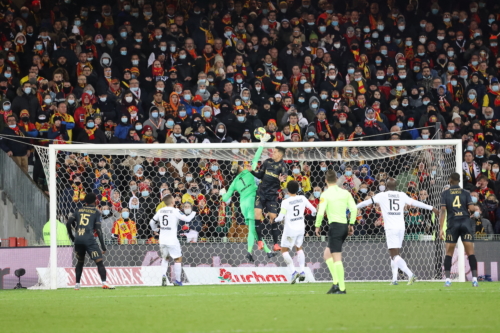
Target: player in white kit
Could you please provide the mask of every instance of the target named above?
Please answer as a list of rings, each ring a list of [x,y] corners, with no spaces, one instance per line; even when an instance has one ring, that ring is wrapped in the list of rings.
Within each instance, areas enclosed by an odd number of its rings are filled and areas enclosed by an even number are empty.
[[[312,212],[312,216],[315,216],[317,211],[315,207],[309,202],[305,196],[301,195],[296,195],[299,189],[299,184],[295,181],[290,181],[287,185],[287,189],[290,197],[282,201],[280,213],[274,221],[281,222],[284,218],[285,224],[281,242],[281,252],[289,270],[292,275],[291,283],[294,284],[297,280],[301,281],[305,281],[305,255],[302,247],[305,231],[305,226],[304,211],[306,207]],[[299,264],[299,269],[300,273],[296,271],[294,264],[289,252],[295,246]]]
[[[391,258],[391,265],[393,276],[391,285],[397,285],[397,276],[398,268],[408,275],[409,279],[408,285],[413,284],[417,278],[407,266],[406,262],[400,257],[400,250],[404,237],[405,231],[404,210],[406,205],[434,211],[437,217],[438,211],[437,209],[411,198],[405,193],[396,191],[397,183],[394,179],[390,179],[386,185],[388,191],[379,193],[369,199],[362,202],[357,205],[358,209],[375,204],[379,204],[382,213],[388,248]]]
[[[186,216],[178,209],[174,207],[174,199],[172,195],[167,195],[162,199],[166,206],[160,209],[150,221],[151,228],[157,236],[159,231],[159,241],[162,260],[161,265],[164,269],[164,272],[162,278],[162,286],[166,286],[166,275],[168,268],[168,257],[171,257],[174,261],[174,273],[172,277],[173,284],[176,286],[182,286],[181,278],[182,270],[181,261],[182,263],[182,253],[180,244],[177,237],[178,225],[179,220],[186,222],[190,222],[194,218],[196,213],[194,212]]]

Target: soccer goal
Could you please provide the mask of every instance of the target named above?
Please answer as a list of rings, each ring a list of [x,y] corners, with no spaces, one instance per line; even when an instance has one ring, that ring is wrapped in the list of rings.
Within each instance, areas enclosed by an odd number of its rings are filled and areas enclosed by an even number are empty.
[[[250,163],[259,145],[252,143],[226,143],[222,144],[126,144],[93,145],[89,144],[52,145],[47,149],[38,148],[49,180],[51,229],[50,261],[47,267],[37,268],[40,281],[38,288],[61,288],[74,286],[76,260],[71,247],[57,239],[59,221],[65,223],[72,212],[83,205],[84,194],[93,191],[97,196],[97,206],[103,213],[102,226],[108,250],[103,259],[108,271],[108,282],[118,286],[161,286],[162,279],[158,241],[148,225],[164,195],[172,194],[177,208],[197,211],[197,217],[185,226],[179,225],[178,236],[182,246],[183,282],[189,284],[268,283],[289,281],[281,254],[270,258],[265,252],[253,247],[254,263],[246,259],[248,229],[240,212],[238,196],[234,196],[229,202],[222,202],[220,196],[230,185],[240,166]],[[359,141],[267,143],[260,161],[269,158],[273,147],[280,146],[286,148],[285,160],[290,168],[287,180],[296,179],[301,185],[300,191],[316,206],[319,195],[325,188],[324,175],[327,170],[335,170],[339,176],[339,186],[351,191],[357,202],[384,190],[387,179],[396,178],[399,190],[438,208],[441,193],[448,184],[448,177],[453,171],[462,174],[462,140],[419,140],[415,141]],[[391,279],[390,259],[388,254],[381,215],[375,206],[350,214],[357,214],[355,234],[348,238],[344,248],[345,272],[347,281],[387,281]],[[406,235],[402,253],[408,265],[421,280],[443,280],[444,242],[438,238],[439,220],[430,213],[413,207],[405,209]],[[307,226],[304,244],[308,281],[329,282],[330,275],[323,259],[323,251],[327,243],[325,218],[321,237],[314,236],[314,217],[306,213]],[[456,281],[465,281],[464,249],[460,242],[454,257],[452,275]],[[100,285],[99,274],[87,257],[81,286]],[[269,224],[265,218],[264,241],[272,248]],[[277,194],[281,199],[287,195],[284,188]]]

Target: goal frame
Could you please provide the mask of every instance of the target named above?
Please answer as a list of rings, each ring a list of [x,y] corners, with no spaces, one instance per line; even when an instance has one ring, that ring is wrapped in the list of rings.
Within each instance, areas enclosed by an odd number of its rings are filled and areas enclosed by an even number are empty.
[[[200,149],[208,149],[207,144],[197,143],[195,144],[154,144],[150,145],[144,144],[73,144],[68,146],[67,144],[50,144],[48,148],[49,166],[49,187],[50,201],[49,205],[50,215],[50,236],[51,238],[49,267],[50,275],[50,289],[57,289],[57,200],[53,200],[57,192],[57,184],[55,180],[57,176],[56,170],[57,152],[65,150],[75,152],[122,150],[126,155],[128,151],[145,150],[185,150],[186,148],[195,150]],[[440,140],[401,140],[393,141],[389,140],[383,141],[344,141],[322,142],[273,142],[265,143],[263,147],[270,148],[278,147],[291,148],[349,148],[353,147],[408,146],[455,146],[455,152],[462,152],[462,140],[458,139],[442,139]],[[210,149],[233,149],[238,148],[255,149],[260,147],[261,143],[214,143],[209,145]],[[465,260],[464,247],[460,238],[457,244],[458,258],[458,282],[465,282]],[[462,174],[463,156],[459,153],[455,154],[456,168],[457,173]],[[461,176],[460,187],[464,184]]]

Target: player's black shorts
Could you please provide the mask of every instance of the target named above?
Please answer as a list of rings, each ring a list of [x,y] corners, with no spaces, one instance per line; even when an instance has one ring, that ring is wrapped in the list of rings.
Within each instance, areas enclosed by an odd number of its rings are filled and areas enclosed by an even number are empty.
[[[96,242],[94,241],[93,243],[89,242],[88,244],[75,244],[74,248],[78,259],[83,260],[85,257],[86,252],[89,256],[91,260],[103,259],[102,258],[102,253],[100,248]]]
[[[277,196],[275,197],[265,197],[258,194],[256,196],[255,204],[255,208],[262,209],[263,211],[265,207],[266,208],[268,213],[277,214],[278,214],[278,209]]]
[[[448,226],[446,232],[446,243],[457,243],[460,236],[463,242],[473,242],[473,238],[474,232],[472,228],[472,224],[470,219],[466,218],[465,219],[455,220],[452,223],[448,222]]]
[[[348,224],[334,222],[329,224],[328,237],[329,237],[328,244],[331,253],[342,252],[342,246],[344,242],[348,235]]]

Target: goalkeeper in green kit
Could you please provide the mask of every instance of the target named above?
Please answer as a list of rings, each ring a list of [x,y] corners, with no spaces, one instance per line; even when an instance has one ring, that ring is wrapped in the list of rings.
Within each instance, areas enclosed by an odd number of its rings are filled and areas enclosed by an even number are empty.
[[[237,170],[238,174],[232,182],[227,192],[222,195],[222,201],[228,202],[235,191],[240,194],[240,208],[248,228],[248,235],[247,239],[248,251],[246,259],[253,263],[254,260],[252,254],[253,247],[258,238],[255,226],[255,221],[254,206],[256,197],[257,187],[254,176],[252,175],[251,171],[256,169],[264,147],[261,145],[258,149],[252,161],[251,169],[250,167],[239,164]],[[276,254],[269,249],[264,242],[264,250],[267,254],[268,258],[273,258]],[[267,142],[270,138],[270,134],[266,134],[261,137],[261,143]]]

